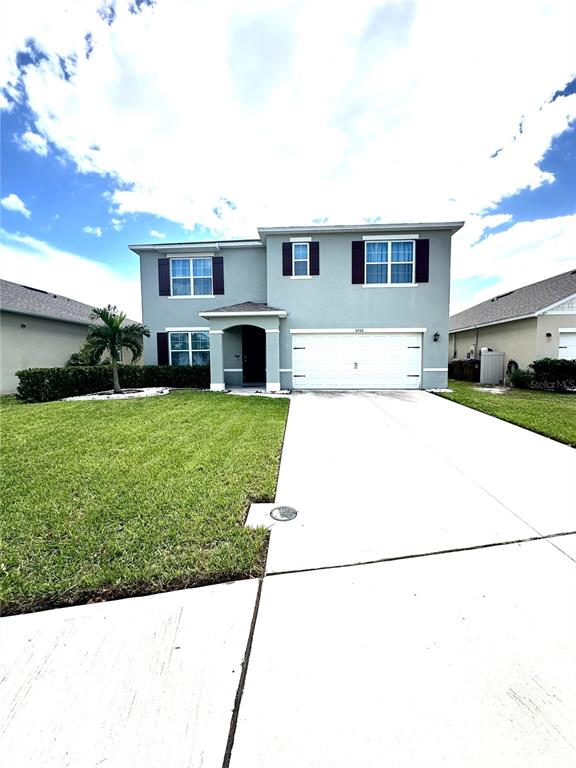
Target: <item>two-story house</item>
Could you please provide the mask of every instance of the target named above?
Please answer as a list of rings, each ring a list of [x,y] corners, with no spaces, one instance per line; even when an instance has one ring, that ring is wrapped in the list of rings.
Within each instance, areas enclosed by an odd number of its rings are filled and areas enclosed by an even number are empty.
[[[129,246],[140,256],[143,316],[152,333],[145,343],[145,364],[210,365],[212,390],[245,385],[263,385],[272,392],[282,389],[409,389],[446,387],[447,375],[451,236],[463,226],[463,222],[417,224],[259,228],[259,239],[138,245]]]

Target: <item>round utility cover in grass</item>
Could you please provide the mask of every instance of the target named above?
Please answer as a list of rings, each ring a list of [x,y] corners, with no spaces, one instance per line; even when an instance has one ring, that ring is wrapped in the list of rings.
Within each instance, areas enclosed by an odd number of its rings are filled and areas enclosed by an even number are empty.
[[[275,508],[270,512],[270,516],[275,520],[280,521],[288,521],[292,520],[296,517],[298,513],[294,508],[286,506],[280,506]]]

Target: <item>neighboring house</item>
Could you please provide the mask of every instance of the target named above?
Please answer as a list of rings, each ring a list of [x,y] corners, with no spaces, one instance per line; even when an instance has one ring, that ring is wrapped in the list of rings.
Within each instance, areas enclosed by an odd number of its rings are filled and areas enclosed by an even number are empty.
[[[14,393],[18,385],[17,370],[32,367],[44,367],[63,366],[73,352],[78,352],[87,335],[91,306],[53,293],[0,279],[0,393]]]
[[[455,315],[450,318],[450,330],[449,353],[450,358],[476,357],[482,346],[505,353],[504,366],[512,359],[522,368],[526,368],[534,360],[546,357],[555,358],[576,359],[576,269],[555,276],[494,297]]]
[[[330,389],[429,388],[446,386],[451,236],[463,226],[462,222],[419,224],[259,228],[259,239],[247,240],[136,245],[129,247],[140,256],[144,323],[151,329],[151,338],[145,341],[145,362],[149,364],[195,365],[210,364],[212,390],[245,385],[266,385],[268,392],[283,389]]]

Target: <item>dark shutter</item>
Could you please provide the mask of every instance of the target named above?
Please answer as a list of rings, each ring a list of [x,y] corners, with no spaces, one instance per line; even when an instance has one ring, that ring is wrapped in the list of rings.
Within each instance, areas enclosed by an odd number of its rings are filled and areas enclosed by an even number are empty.
[[[224,294],[224,277],[223,256],[212,256],[213,282],[213,291],[214,295],[220,295]]]
[[[159,293],[160,296],[171,296],[170,283],[170,264],[168,258],[160,258],[158,261],[158,271]]]
[[[282,245],[282,258],[283,276],[292,276],[293,272],[292,269],[292,244],[289,242],[283,242]]]
[[[168,332],[157,332],[157,365],[169,365],[168,342]]]
[[[319,257],[319,241],[312,241],[309,245],[309,274],[312,276],[316,276],[320,274]]]
[[[352,241],[352,284],[364,284],[365,278],[365,246],[364,241]]]
[[[429,282],[429,239],[419,239],[414,242],[416,242],[416,253],[415,276],[415,283],[425,283]]]

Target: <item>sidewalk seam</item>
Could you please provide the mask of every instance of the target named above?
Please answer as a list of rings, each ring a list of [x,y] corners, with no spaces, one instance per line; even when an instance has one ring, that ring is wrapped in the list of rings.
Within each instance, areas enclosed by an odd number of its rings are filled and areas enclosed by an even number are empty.
[[[260,602],[264,577],[260,577],[259,582],[252,619],[249,632],[240,676],[233,707],[230,723],[225,753],[223,759],[222,768],[229,768],[238,720],[240,707],[242,699],[253,642],[254,635]]]
[[[536,541],[547,540],[554,538],[576,534],[576,530],[513,540],[475,545],[464,547],[413,554],[379,558],[371,560],[348,563],[321,566],[289,570],[277,571],[266,573],[266,578],[281,575],[286,575],[319,571],[331,570],[363,566],[387,562],[414,559],[461,552],[471,551]],[[558,550],[563,554],[565,554],[562,550]]]

